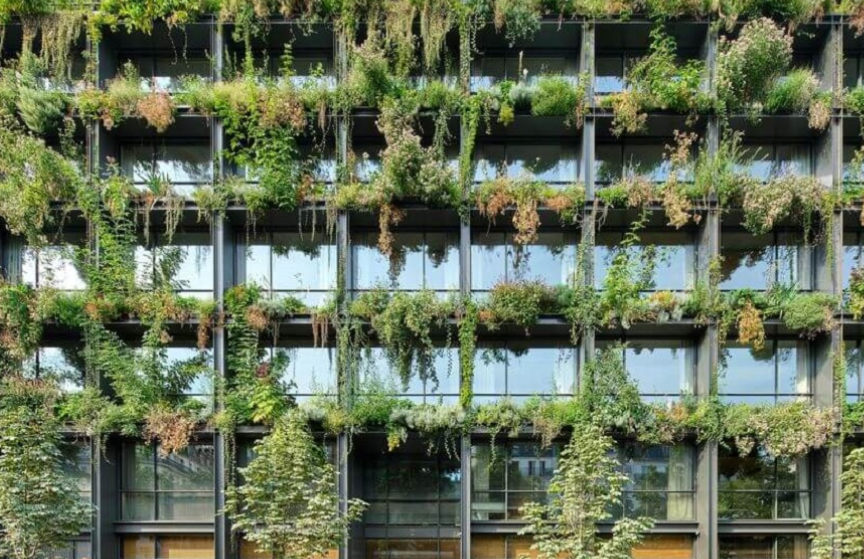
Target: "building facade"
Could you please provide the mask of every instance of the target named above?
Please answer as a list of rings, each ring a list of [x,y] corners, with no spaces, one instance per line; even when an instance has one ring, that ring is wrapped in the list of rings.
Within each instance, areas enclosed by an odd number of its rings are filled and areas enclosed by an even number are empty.
[[[393,198],[387,247],[382,247],[381,211],[339,207],[326,196],[347,184],[367,185],[387,170],[392,140],[378,124],[384,102],[326,109],[323,129],[309,110],[307,132],[296,133],[294,151],[272,155],[314,162],[311,173],[328,194],[290,208],[269,201],[264,209],[238,195],[214,212],[194,192],[277,180],[232,146],[240,125],[182,102],[189,74],[208,82],[230,81],[251,60],[263,87],[268,78],[335,92],[351,78],[355,47],[373,30],[274,17],[245,46],[236,26],[205,15],[178,28],[157,20],[152,31],[104,28],[98,41],[84,32],[74,43],[70,69],[93,82],[71,87],[105,89],[131,65],[143,88],[179,98],[172,123],[159,132],[138,115],[116,123],[78,116],[73,138],[83,149],[85,176],[123,176],[142,193],[168,182],[180,205],[154,194],[135,220],[135,249],[126,262],[142,292],[164,284],[183,297],[214,301],[215,321],[202,349],[194,318],[169,323],[159,350],[165,367],[197,361],[202,372],[182,384],[182,399],[196,401],[203,415],[224,408],[223,391],[232,373],[231,289],[256,283],[265,302],[295,297],[305,308],[279,315],[260,333],[258,362],[276,370],[289,402],[315,407],[323,396],[341,402],[373,385],[415,404],[458,406],[469,391],[472,406],[571,398],[585,388],[585,372],[603,349],[618,353],[643,402],[668,410],[709,399],[725,404],[780,406],[794,402],[837,411],[862,399],[861,355],[864,330],[842,303],[859,264],[864,231],[858,189],[862,123],[839,99],[862,84],[864,41],[843,15],[829,15],[793,27],[789,68],[810,69],[828,98],[827,124],[812,128],[806,109],[765,114],[751,105],[730,110],[648,107],[639,131],[614,131],[619,117],[609,99],[638,87],[629,74],[640,59],[655,51],[657,27],[674,39],[675,64],[702,63],[698,92],[718,99],[718,64],[748,19],[727,27],[711,15],[654,22],[640,17],[599,19],[545,15],[531,36],[512,37],[489,22],[469,38],[449,26],[434,71],[411,70],[407,83],[421,90],[434,80],[468,98],[494,90],[491,114],[472,135],[464,108],[451,110],[439,128],[440,109],[420,108],[414,126],[422,149],[434,149],[440,129],[450,133],[439,155],[467,200],[457,207]],[[490,441],[489,429],[476,426],[435,447],[414,431],[393,451],[383,428],[334,435],[314,424],[338,469],[340,497],[360,497],[370,505],[332,558],[505,559],[529,552],[530,537],[520,535],[523,504],[545,498],[567,430],[547,446],[528,428]],[[844,444],[821,445],[797,456],[776,456],[757,441],[752,448],[702,437],[698,428],[657,445],[618,433],[618,456],[630,481],[612,517],[651,516],[657,523],[633,556],[639,559],[806,559],[811,519],[831,519],[839,512]],[[229,434],[205,420],[185,450],[165,455],[142,438],[108,432],[100,442],[68,428],[69,471],[94,509],[92,525],[64,554],[72,559],[250,559],[264,556],[235,534],[222,510],[233,471],[253,460],[253,445],[269,428],[250,421]],[[333,320],[321,327],[315,309],[346,306],[366,293],[433,293],[437,299],[488,302],[501,283],[592,286],[602,294],[623,250],[653,257],[640,297],[664,292],[683,300],[711,281],[723,297],[744,290],[756,297],[779,287],[837,298],[825,330],[803,333],[764,309],[764,344],[741,339],[739,320],[725,325],[684,312],[648,319],[598,321],[574,339],[572,323],[560,313],[544,313],[530,325],[479,326],[468,375],[455,314],[430,330],[431,344],[402,368],[374,330],[361,350],[346,352]],[[680,132],[695,133],[691,161],[716,155],[732,143],[751,156],[736,169],[759,185],[786,176],[811,177],[828,192],[852,193],[812,222],[786,216],[758,234],[745,225],[748,210],[709,196],[695,197],[686,224],[672,226],[660,194],[643,206],[604,198],[603,193],[635,177],[659,188],[675,175],[682,184],[698,183],[698,168],[677,168],[670,155]],[[0,236],[0,260],[5,281],[71,294],[88,291],[88,276],[75,258],[75,246],[96,252],[105,240],[76,208],[49,224],[41,247],[7,226]],[[60,373],[62,391],[75,394],[88,384],[116,397],[110,373],[95,370],[82,355],[88,340],[78,329],[49,319],[25,368]],[[472,193],[484,184],[506,179],[564,190],[579,184],[585,192],[567,221],[540,203],[536,233],[525,237],[511,211],[481,211]],[[529,89],[553,74],[586,99],[579,115],[535,115],[509,87]],[[142,321],[133,316],[105,321],[133,351],[148,352]],[[5,28],[4,60],[18,60],[27,25],[13,19]],[[842,380],[836,374],[839,355],[847,356]],[[60,146],[59,133],[45,134],[49,146]],[[285,53],[290,53],[292,72],[281,72]],[[278,119],[291,109],[288,104],[274,110]],[[839,421],[830,439],[842,440]]]

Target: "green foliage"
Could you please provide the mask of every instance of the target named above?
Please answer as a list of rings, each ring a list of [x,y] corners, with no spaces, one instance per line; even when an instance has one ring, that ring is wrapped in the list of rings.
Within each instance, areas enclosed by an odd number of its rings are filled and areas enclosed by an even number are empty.
[[[581,388],[580,396],[587,414],[591,417],[594,423],[628,433],[635,433],[651,423],[650,419],[651,409],[641,399],[638,388],[630,378],[624,366],[622,346],[611,346],[600,351],[586,366]]]
[[[601,538],[596,531],[597,522],[609,520],[609,510],[621,504],[624,486],[630,480],[620,469],[620,462],[612,456],[613,439],[604,434],[602,427],[589,421],[574,428],[571,438],[560,454],[556,471],[549,485],[549,503],[529,503],[520,510],[527,523],[519,535],[532,535],[534,542],[531,547],[540,559],[556,559],[563,556],[579,559],[614,559],[628,555],[641,539],[643,534],[651,529],[654,522],[647,518],[623,519],[615,523],[612,538]]]
[[[818,449],[830,442],[835,420],[833,410],[817,408],[808,403],[800,402],[792,402],[768,406],[751,406],[744,404],[734,404],[722,406],[722,438],[733,440],[740,452],[747,455],[755,444],[761,444],[772,456],[801,456],[813,449]]]
[[[474,353],[475,355],[477,337],[476,332],[479,315],[478,306],[471,300],[464,301],[458,321],[458,330],[460,365],[460,405],[466,410],[471,407],[473,393]]]
[[[0,515],[3,519],[3,530],[0,534],[0,552],[13,559],[33,559],[43,557],[46,547],[66,547],[91,521],[91,507],[80,498],[74,483],[63,471],[64,460],[60,450],[61,439],[60,425],[51,411],[57,388],[39,380],[25,380],[19,377],[6,377],[0,385],[0,482],[4,490],[0,493]]]
[[[666,33],[662,26],[657,26],[651,30],[651,43],[648,55],[636,61],[627,72],[628,91],[613,95],[607,102],[612,105],[615,115],[613,122],[613,131],[618,135],[625,133],[636,133],[642,130],[646,122],[644,111],[654,109],[669,110],[681,113],[695,113],[708,107],[709,101],[706,94],[701,91],[702,84],[706,77],[706,70],[704,62],[697,60],[689,60],[682,64],[677,58],[677,46],[674,38]]]
[[[39,135],[45,135],[59,129],[70,104],[70,99],[68,95],[61,91],[27,87],[22,87],[19,91],[17,106],[21,119],[30,131]]]
[[[575,86],[565,78],[560,76],[541,76],[536,83],[531,102],[531,113],[535,116],[567,116],[566,123],[574,122],[580,127],[585,111],[585,82],[590,78],[586,76],[580,76],[579,84]]]
[[[202,14],[213,11],[219,2],[210,0],[102,0],[90,18],[91,29],[98,35],[98,27],[107,26],[114,30],[123,25],[129,32],[140,31],[148,34],[152,33],[154,22],[161,20],[166,22],[169,27],[185,25],[194,21]]]
[[[481,322],[492,330],[504,324],[514,324],[527,330],[538,322],[541,314],[554,312],[557,298],[554,290],[540,281],[522,281],[497,283],[490,292],[488,301],[481,309],[479,315]]]
[[[482,183],[474,190],[474,201],[481,215],[488,218],[493,224],[497,217],[513,210],[512,222],[517,233],[514,238],[517,244],[529,244],[536,240],[538,231],[541,224],[538,210],[542,207],[547,207],[558,214],[563,223],[574,223],[583,206],[585,198],[584,186],[578,184],[562,189],[556,189],[540,181],[527,179],[514,179],[503,176]]]
[[[433,386],[437,386],[437,373],[435,369],[435,356],[437,352],[432,336],[434,329],[446,331],[448,318],[452,317],[454,309],[452,302],[439,300],[433,291],[424,291],[414,294],[399,292],[391,295],[382,290],[374,290],[363,294],[351,303],[350,311],[353,316],[369,321],[389,360],[399,372],[405,389],[414,376],[425,381],[431,379]]]
[[[721,39],[717,63],[716,89],[722,110],[734,111],[749,107],[753,103],[765,100],[776,79],[784,74],[791,62],[792,50],[792,37],[768,18],[761,18],[745,23],[736,40]]]
[[[0,159],[0,216],[5,220],[7,228],[14,234],[23,235],[31,246],[42,245],[42,236],[46,226],[52,222],[51,204],[56,201],[70,202],[75,200],[85,181],[75,164],[47,146],[43,140],[18,131],[14,125],[0,119],[0,151],[6,155]]]
[[[847,307],[853,318],[857,320],[864,316],[864,269],[857,267],[852,270],[850,277],[849,285],[847,289],[848,297]]]
[[[815,74],[811,69],[800,68],[794,70],[787,75],[777,79],[767,93],[764,106],[767,113],[799,112],[807,111],[811,100],[818,90],[819,84]]]
[[[359,519],[367,504],[357,499],[348,500],[345,514],[341,512],[336,480],[337,472],[314,439],[304,418],[299,412],[291,411],[282,416],[275,424],[272,432],[254,445],[255,455],[248,467],[239,469],[245,483],[237,487],[229,487],[226,493],[226,507],[233,521],[233,530],[240,532],[262,552],[272,553],[274,557],[323,557],[331,549],[339,546],[347,535],[351,523]]]

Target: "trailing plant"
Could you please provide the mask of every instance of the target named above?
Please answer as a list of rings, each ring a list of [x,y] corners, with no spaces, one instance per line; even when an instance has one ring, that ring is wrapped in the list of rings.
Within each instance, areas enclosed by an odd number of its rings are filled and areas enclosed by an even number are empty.
[[[477,338],[476,331],[479,318],[479,313],[477,305],[470,298],[463,302],[457,317],[460,361],[460,405],[466,410],[471,408],[473,393],[474,360]]]
[[[5,155],[0,161],[0,215],[11,233],[24,236],[28,245],[37,247],[43,244],[45,227],[54,222],[51,210],[52,203],[57,202],[68,205],[74,202],[84,185],[84,180],[75,164],[47,146],[43,140],[21,131],[15,123],[0,115],[0,149]]]
[[[830,443],[835,423],[834,412],[829,408],[818,408],[806,402],[792,402],[768,406],[751,406],[744,404],[734,404],[723,407],[723,435],[728,439],[732,439],[740,452],[746,455],[758,443],[768,452],[775,457],[800,456],[814,449],[818,449]]]
[[[490,462],[495,463],[499,456],[498,447],[498,439],[503,435],[515,438],[519,436],[521,428],[526,424],[526,418],[522,410],[509,396],[493,402],[476,406],[472,415],[472,425],[488,430],[490,439]]]
[[[229,342],[226,357],[226,363],[231,374],[225,388],[224,413],[231,417],[234,423],[247,422],[271,424],[281,417],[293,403],[293,398],[289,395],[291,386],[282,381],[282,372],[287,365],[288,355],[284,352],[276,352],[272,359],[267,359],[265,350],[260,346],[261,333],[269,328],[273,317],[297,312],[299,308],[296,301],[289,299],[275,307],[262,305],[260,288],[254,284],[234,286],[224,294],[224,310],[233,318],[225,326]]]
[[[39,294],[31,287],[18,284],[7,284],[0,279],[0,374],[7,375],[20,372],[22,362],[34,352],[40,342],[43,329],[40,308]]]
[[[427,453],[431,455],[437,453],[441,447],[449,458],[455,458],[459,456],[459,442],[465,428],[467,416],[466,412],[460,405],[436,404],[425,404],[403,407],[394,409],[389,419],[388,436],[388,445],[391,451],[399,445],[394,445],[397,434],[401,442],[407,441],[408,431],[414,431],[425,437],[427,442]]]
[[[849,285],[847,289],[847,306],[848,310],[852,315],[855,320],[857,320],[864,316],[864,269],[859,266],[853,269],[850,274]]]
[[[442,330],[449,341],[449,331],[447,320],[453,316],[454,306],[452,302],[439,300],[433,291],[424,291],[414,294],[399,292],[392,295],[381,289],[364,293],[351,303],[350,312],[352,316],[369,321],[390,362],[399,373],[405,389],[413,376],[425,381],[430,380],[436,388],[438,379],[435,367],[435,357],[438,352],[432,337],[434,328]]]
[[[651,425],[651,409],[640,397],[638,388],[630,378],[624,365],[623,356],[624,348],[620,345],[614,345],[597,352],[593,359],[587,363],[580,391],[580,398],[587,414],[593,423],[628,434],[635,434],[642,428]]]
[[[642,297],[642,293],[653,288],[657,254],[656,247],[649,245],[639,245],[638,230],[644,227],[647,214],[643,213],[641,217],[634,222],[612,254],[611,260],[608,264],[599,301],[600,305],[599,318],[600,324],[608,326],[619,325],[626,329],[635,322],[646,320],[651,316],[647,300]]]
[[[240,532],[262,552],[271,553],[275,557],[324,557],[330,549],[340,546],[347,536],[351,523],[360,519],[366,503],[358,499],[349,499],[343,512],[340,506],[337,484],[337,472],[313,437],[303,415],[298,410],[290,410],[277,420],[271,433],[254,444],[255,456],[247,467],[238,469],[244,480],[243,485],[228,487],[226,491],[226,512],[230,513],[233,523],[233,530]]]
[[[89,16],[91,34],[97,38],[101,36],[100,27],[107,27],[115,31],[121,26],[129,31],[140,31],[147,34],[152,34],[154,22],[162,20],[170,27],[181,26],[194,22],[199,16],[213,11],[219,3],[213,0],[159,0],[152,2],[143,2],[136,0],[103,0],[98,4],[98,9]]]
[[[585,197],[584,187],[580,185],[573,185],[563,190],[554,188],[540,181],[525,179],[514,179],[504,176],[479,184],[474,193],[474,201],[481,215],[494,222],[497,217],[513,209],[513,225],[516,230],[515,241],[519,244],[530,244],[536,240],[541,221],[538,210],[545,206],[556,212],[564,223],[575,221],[584,203]]]
[[[339,187],[333,200],[335,208],[373,211],[379,211],[379,249],[386,255],[391,256],[393,239],[390,229],[402,219],[403,213],[395,204],[400,201],[413,198],[431,206],[440,207],[456,207],[461,197],[455,174],[444,160],[443,143],[437,146],[422,147],[420,136],[412,129],[417,109],[396,103],[388,103],[382,110],[377,124],[387,143],[387,147],[381,152],[381,168],[371,179],[369,184],[363,184],[355,180]]]
[[[624,486],[630,480],[620,469],[620,463],[612,455],[614,440],[603,433],[603,428],[593,422],[587,422],[574,428],[571,438],[561,451],[557,468],[549,484],[548,504],[530,503],[522,507],[521,512],[527,524],[519,534],[533,537],[531,548],[539,559],[556,559],[562,556],[578,558],[589,557],[612,559],[625,556],[639,543],[643,534],[651,529],[653,521],[647,518],[625,518],[615,522],[612,538],[601,538],[596,531],[596,523],[610,519],[610,509],[621,504]]]

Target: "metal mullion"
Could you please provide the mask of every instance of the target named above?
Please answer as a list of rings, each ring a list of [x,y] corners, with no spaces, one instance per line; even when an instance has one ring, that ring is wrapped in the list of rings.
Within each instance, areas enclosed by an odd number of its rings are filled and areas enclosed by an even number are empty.
[[[157,444],[153,444],[152,451],[154,470],[154,483],[153,487],[154,503],[154,507],[153,516],[155,520],[159,521],[159,486],[158,463],[158,457]]]

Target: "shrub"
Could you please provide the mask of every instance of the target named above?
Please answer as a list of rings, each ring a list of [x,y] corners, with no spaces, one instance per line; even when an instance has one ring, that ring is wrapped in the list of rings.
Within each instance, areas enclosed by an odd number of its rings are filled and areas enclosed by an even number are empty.
[[[819,87],[819,82],[814,72],[809,69],[800,68],[794,70],[785,76],[780,77],[776,79],[767,94],[764,106],[766,113],[780,113],[784,112],[801,113],[807,111]]]
[[[745,24],[736,40],[721,39],[717,64],[716,88],[723,109],[730,111],[742,108],[756,102],[762,102],[773,85],[775,80],[785,72],[791,62],[792,50],[792,37],[768,18],[761,18]]]
[[[568,80],[560,76],[543,76],[537,81],[536,88],[531,108],[533,116],[565,116],[574,114],[578,100],[577,90]]]

